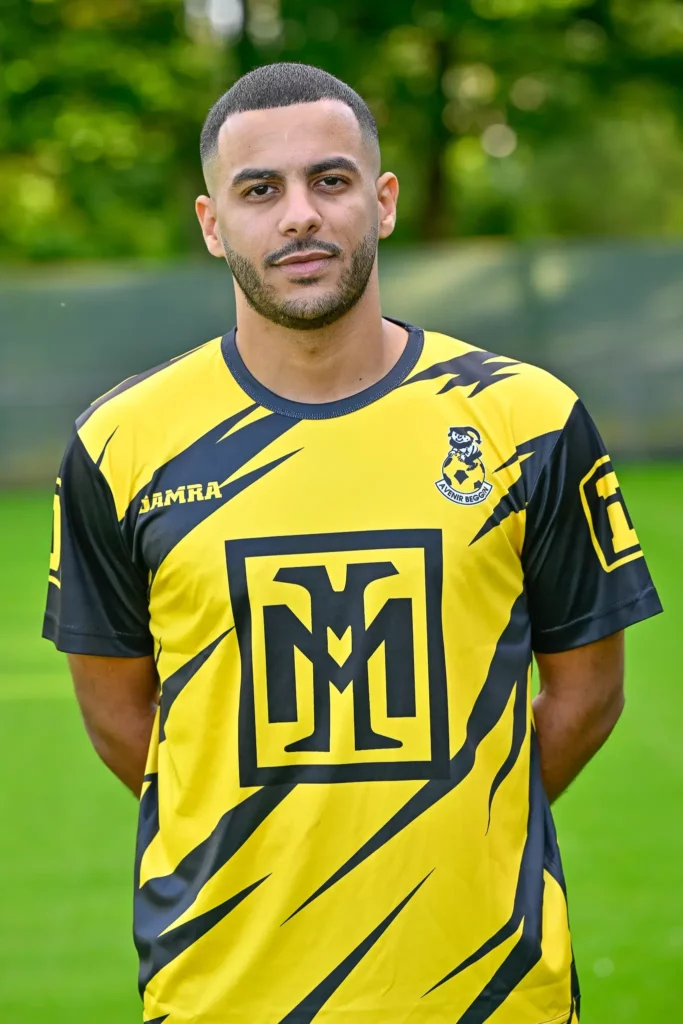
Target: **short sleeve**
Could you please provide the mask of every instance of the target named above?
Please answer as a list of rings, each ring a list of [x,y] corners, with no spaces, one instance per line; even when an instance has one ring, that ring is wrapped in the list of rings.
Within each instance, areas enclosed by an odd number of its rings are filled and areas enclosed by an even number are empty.
[[[522,557],[534,648],[538,653],[554,653],[591,643],[660,612],[662,608],[647,567],[612,464],[594,424],[581,402],[576,403],[540,476],[527,506],[526,531]]]
[[[52,641],[59,650],[70,653],[120,657],[144,656],[153,652],[153,643],[149,628],[146,573],[135,565],[124,541],[117,518],[113,497],[107,481],[90,457],[76,432],[67,447],[58,478],[54,501],[54,519],[48,595],[42,635]]]

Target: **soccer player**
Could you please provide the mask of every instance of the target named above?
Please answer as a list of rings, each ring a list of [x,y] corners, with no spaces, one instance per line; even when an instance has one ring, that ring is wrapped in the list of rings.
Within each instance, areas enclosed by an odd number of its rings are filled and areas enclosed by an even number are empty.
[[[195,204],[207,248],[233,271],[237,306],[237,329],[116,387],[79,418],[59,476],[45,635],[67,653],[85,723],[96,750],[113,772],[141,798],[135,881],[135,932],[146,1021],[158,1024],[455,1024],[564,1024],[578,1019],[579,995],[568,926],[565,884],[549,806],[605,741],[623,708],[623,629],[661,610],[614,471],[590,417],[571,389],[540,369],[381,315],[376,245],[394,229],[399,182],[391,172],[381,173],[376,126],[364,101],[344,83],[311,66],[276,63],[244,75],[211,109],[202,132],[201,151],[208,193]],[[531,652],[538,662],[541,690],[531,709]]]

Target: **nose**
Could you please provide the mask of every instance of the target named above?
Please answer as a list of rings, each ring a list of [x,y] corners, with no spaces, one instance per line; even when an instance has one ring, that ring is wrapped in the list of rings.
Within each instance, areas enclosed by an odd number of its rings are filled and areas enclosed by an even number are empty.
[[[306,184],[298,183],[290,186],[287,191],[285,203],[279,227],[281,233],[289,237],[304,237],[317,233],[322,223],[322,218],[314,202],[314,197]]]

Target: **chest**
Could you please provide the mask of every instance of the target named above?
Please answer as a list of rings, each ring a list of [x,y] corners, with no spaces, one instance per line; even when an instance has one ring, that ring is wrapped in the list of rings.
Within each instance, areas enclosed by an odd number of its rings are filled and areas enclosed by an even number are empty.
[[[464,421],[462,411],[445,406],[423,410],[412,404],[391,416],[356,415],[332,421],[295,421],[271,413],[213,443],[196,458],[158,472],[140,501],[133,539],[137,557],[151,573],[151,617],[166,620],[184,610],[186,619],[236,608],[241,601],[264,608],[282,605],[297,609],[298,618],[321,637],[328,626],[337,637],[353,623],[370,622],[389,601],[410,601],[426,615],[428,599],[441,611],[446,603],[451,621],[466,620],[467,603],[476,595],[480,606],[520,589],[520,554],[523,541],[523,502],[509,498],[520,469],[507,463],[515,444],[497,424]]]

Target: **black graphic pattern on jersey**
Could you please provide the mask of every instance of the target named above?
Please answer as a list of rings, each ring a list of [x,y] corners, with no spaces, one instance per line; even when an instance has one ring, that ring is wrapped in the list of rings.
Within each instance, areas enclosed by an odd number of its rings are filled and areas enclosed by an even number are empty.
[[[137,940],[140,957],[139,990],[142,995],[147,985],[156,974],[184,952],[221,921],[270,876],[264,876],[217,906],[152,939],[146,940],[141,937]]]
[[[437,363],[409,377],[402,386],[449,375],[450,379],[436,392],[441,395],[456,387],[464,387],[476,385],[468,397],[472,398],[495,383],[515,375],[517,371],[505,372],[515,365],[519,365],[518,361],[483,350],[476,349],[458,356]]]
[[[522,511],[527,505],[541,472],[562,432],[558,430],[546,433],[517,446],[512,456],[493,472],[497,473],[519,462],[521,474],[499,501],[469,545],[473,544],[499,525],[513,513]]]
[[[247,473],[230,483],[226,481],[282,435],[296,426],[299,420],[272,413],[224,435],[258,407],[254,404],[218,424],[157,470],[131,502],[122,520],[123,532],[135,557],[155,573],[164,559],[183,538],[217,510],[245,489],[297,453],[297,449]],[[164,494],[194,483],[205,485],[214,479],[221,485],[222,496],[208,500],[177,503],[141,514],[142,500],[156,492]]]
[[[572,1004],[572,1011],[568,1024],[572,1024],[573,1020],[578,1022],[580,1016],[581,1006],[581,995],[578,975],[574,959],[572,959],[571,968],[571,982]]]
[[[148,784],[143,793],[139,804],[138,827],[136,845],[134,877],[136,888],[139,886],[140,870],[143,855],[159,831],[159,809],[158,774],[154,772],[145,775],[143,781]]]
[[[531,765],[530,805],[527,836],[521,862],[512,914],[509,919],[494,935],[426,992],[425,997],[480,960],[516,933],[522,924],[522,934],[516,944],[481,992],[459,1019],[459,1024],[481,1024],[488,1020],[541,958],[541,934],[544,884],[543,871],[549,869],[546,841],[546,819],[549,815],[547,800],[542,788],[535,739],[532,744]]]
[[[227,863],[258,829],[270,814],[294,789],[293,785],[263,787],[224,814],[208,837],[184,857],[172,873],[147,880],[136,892],[135,936],[136,944],[149,942],[168,928],[192,905],[206,883]]]
[[[165,727],[171,707],[188,682],[195,676],[224,638],[231,632],[234,627],[230,627],[201,651],[163,681],[160,702],[159,739],[161,743],[165,738]]]
[[[278,1024],[310,1024],[325,1004],[384,933],[408,903],[412,899],[429,877],[430,873],[418,883],[418,884],[342,962],[310,993],[289,1013]]]
[[[165,726],[169,712],[177,696],[205,663],[219,644],[232,631],[232,626],[163,682],[159,714],[159,742],[165,741]],[[136,889],[139,885],[140,865],[145,852],[159,831],[158,780],[157,773],[150,773],[144,777],[144,781],[149,783],[143,794],[140,802],[139,819],[136,847],[135,869]],[[157,659],[161,653],[161,646]]]
[[[489,797],[487,834],[491,821],[491,815],[494,798],[503,781],[507,778],[516,763],[522,748],[527,731],[527,685],[522,685],[517,681],[515,688],[515,697],[513,709],[513,725],[510,752],[498,771],[493,781]]]
[[[119,427],[116,427],[109,436],[106,441],[97,459],[95,464],[98,469],[100,468],[106,452],[109,445],[117,431]]]
[[[465,741],[450,762],[450,777],[446,780],[432,779],[424,786],[351,857],[291,914],[287,921],[300,912],[458,786],[474,767],[477,748],[502,717],[516,683],[522,686],[527,677],[530,660],[530,646],[529,625],[526,615],[524,595],[520,595],[513,606],[510,619],[497,644],[486,679],[478,695],[468,720]]]
[[[143,1022],[143,1024],[162,1024],[168,1019],[169,1015],[168,1014]]]

